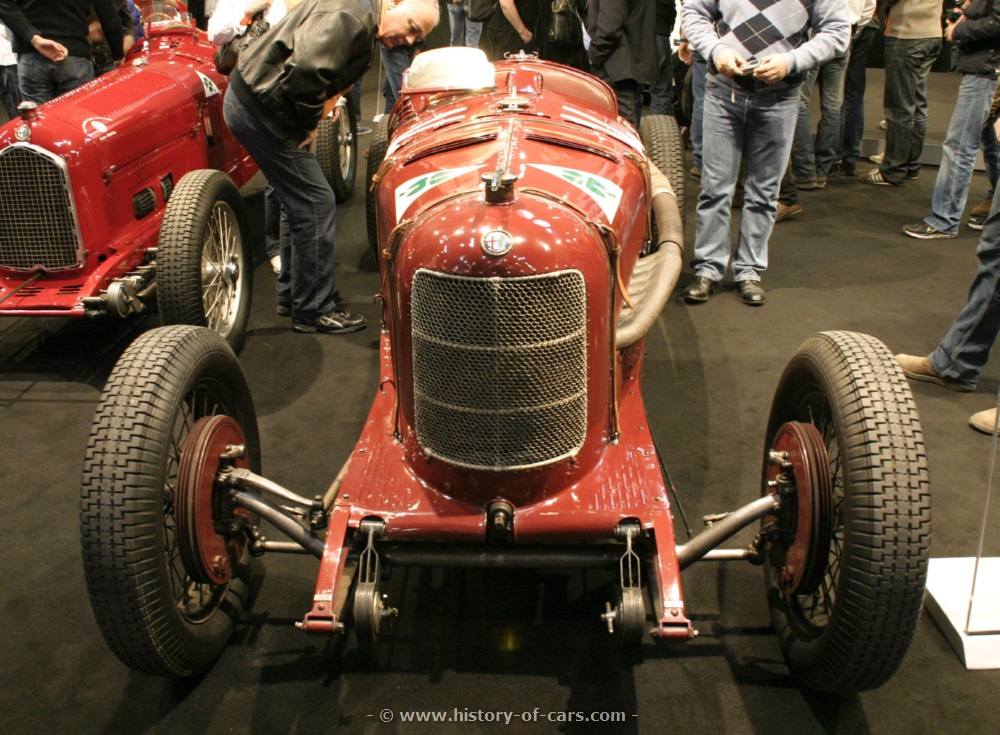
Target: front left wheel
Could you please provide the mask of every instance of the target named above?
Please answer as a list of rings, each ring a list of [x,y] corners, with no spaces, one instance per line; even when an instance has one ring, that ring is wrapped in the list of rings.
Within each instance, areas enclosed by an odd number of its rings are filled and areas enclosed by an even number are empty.
[[[140,337],[125,351],[109,377],[96,412],[87,446],[81,487],[80,526],[85,581],[97,624],[115,655],[128,666],[142,672],[177,677],[195,676],[207,670],[223,651],[250,595],[250,574],[245,555],[246,535],[234,517],[220,516],[220,498],[193,495],[182,488],[198,486],[184,479],[199,465],[190,455],[192,446],[244,447],[237,465],[260,472],[260,445],[254,408],[245,376],[232,350],[218,334],[205,328],[179,326],[155,328]],[[218,455],[214,453],[201,466],[211,468]],[[204,487],[213,487],[210,474]]]

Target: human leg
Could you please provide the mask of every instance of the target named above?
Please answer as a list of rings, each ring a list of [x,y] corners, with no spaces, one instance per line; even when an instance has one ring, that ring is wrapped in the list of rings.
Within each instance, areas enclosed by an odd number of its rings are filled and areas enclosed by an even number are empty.
[[[669,35],[657,34],[655,38],[658,67],[658,79],[650,86],[650,110],[652,114],[666,115],[674,115],[673,77],[672,62],[672,45]]]
[[[752,96],[746,127],[745,151],[746,159],[745,198],[737,246],[732,261],[734,280],[738,283],[742,281],[758,281],[768,264],[768,241],[774,225],[780,184],[790,154],[793,130],[796,123],[799,98],[795,93],[757,94]]]
[[[697,53],[692,53],[692,77],[691,81],[692,99],[692,106],[690,132],[690,140],[692,148],[692,160],[694,169],[701,172],[703,163],[702,157],[703,145],[703,107],[707,70],[707,62]]]
[[[867,62],[873,42],[877,34],[877,29],[873,26],[865,25],[857,31],[851,43],[850,54],[845,74],[844,97],[842,112],[842,126],[841,157],[846,175],[853,175],[857,160],[860,156],[860,145],[864,130],[864,100],[866,89],[866,74]]]
[[[817,78],[820,88],[821,117],[818,126],[814,144],[816,175],[821,179],[828,176],[838,159],[840,142],[842,109],[844,98],[844,80],[848,60],[846,56],[829,60],[818,69]]]
[[[21,97],[26,101],[42,104],[54,98],[57,93],[54,79],[55,63],[38,53],[27,53],[18,55],[18,73]]]
[[[464,2],[461,0],[449,0],[447,4],[449,16],[449,22],[450,38],[449,45],[454,46],[461,46],[465,45],[465,38],[466,32],[465,25],[466,19]]]
[[[718,283],[725,275],[730,255],[730,229],[731,203],[737,180],[744,142],[744,114],[748,103],[746,94],[737,91],[734,102],[729,90],[722,89],[714,82],[709,82],[706,87],[703,105],[703,134],[704,140],[701,185],[696,212],[696,234],[692,265],[696,275]]]
[[[811,69],[806,74],[805,78],[799,88],[799,104],[793,133],[792,154],[791,158],[794,175],[799,187],[806,189],[816,189],[816,165],[809,107],[815,82],[817,78],[817,69]]]
[[[957,233],[966,202],[973,173],[975,158],[983,136],[983,124],[996,84],[993,79],[965,73],[960,84],[951,119],[942,148],[942,157],[932,195],[931,212],[924,219],[925,223],[939,231],[951,234]]]
[[[0,101],[9,119],[15,119],[17,116],[17,107],[21,101],[21,97],[18,80],[17,65],[11,65],[9,66],[0,66]]]
[[[55,80],[55,91],[57,96],[73,90],[89,81],[95,79],[95,67],[90,59],[79,57],[67,57],[61,61],[56,63]]]
[[[910,170],[914,157],[913,148],[919,144],[921,150],[926,129],[926,75],[937,56],[941,44],[940,39],[901,39],[888,35],[885,39],[885,80],[884,107],[886,118],[886,144],[885,155],[879,169],[884,179],[894,185],[902,184]],[[921,151],[916,151],[917,160]]]
[[[930,361],[935,371],[942,377],[967,386],[975,386],[1000,330],[1000,206],[1000,199],[994,197],[993,204],[977,248],[978,267],[969,290],[967,302],[938,346],[930,355]]]
[[[410,65],[414,54],[414,47],[409,45],[397,46],[392,49],[379,45],[380,52],[385,74],[383,84],[383,95],[385,102],[385,114],[390,113],[398,98],[401,87],[403,74]]]

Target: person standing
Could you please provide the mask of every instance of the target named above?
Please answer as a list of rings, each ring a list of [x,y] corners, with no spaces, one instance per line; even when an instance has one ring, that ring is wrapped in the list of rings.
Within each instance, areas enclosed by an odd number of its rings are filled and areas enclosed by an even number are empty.
[[[490,61],[500,61],[508,54],[515,54],[521,51],[532,52],[536,50],[534,34],[542,0],[499,0],[498,11],[493,12],[489,19],[483,22],[480,45]]]
[[[888,21],[885,36],[885,77],[883,102],[886,124],[886,144],[884,156],[878,167],[860,175],[857,179],[865,184],[899,187],[907,180],[919,177],[920,157],[923,149],[928,117],[926,88],[927,76],[942,48],[941,0],[890,0],[887,4]]]
[[[0,24],[0,105],[6,113],[8,119],[14,119],[17,115],[17,108],[21,100],[17,71],[17,57],[12,48],[13,35],[5,25]]]
[[[88,17],[92,4],[99,20],[101,29],[116,63],[124,57],[122,26],[114,0],[0,0],[0,19],[14,34],[14,50],[18,55],[18,73],[22,97],[26,100],[42,104],[93,79],[95,75],[90,42],[88,38]]]
[[[807,71],[847,51],[850,29],[845,0],[794,0],[766,5],[762,11],[752,0],[685,0],[682,11],[683,34],[708,62],[704,107],[701,189],[696,209],[696,235],[692,263],[696,279],[684,289],[683,296],[688,304],[705,303],[717,289],[730,263],[742,303],[752,306],[764,305],[767,296],[759,281],[768,263],[768,240],[774,225],[780,182],[789,158],[797,116],[800,85]],[[735,255],[730,256],[730,223],[731,205],[741,164],[745,164],[744,201]],[[757,64],[752,71],[745,66],[749,60]]]
[[[867,79],[866,72],[869,55],[878,30],[880,21],[876,13],[876,0],[849,0],[848,5],[851,18],[854,22],[844,82],[844,94],[842,116],[842,129],[840,145],[840,164],[842,173],[854,179],[857,175],[856,165],[860,155],[860,145],[864,130],[864,101]]]
[[[402,0],[394,5],[385,0],[304,0],[255,43],[241,51],[224,98],[224,116],[231,131],[252,156],[281,199],[291,240],[281,251],[282,269],[277,285],[279,313],[292,316],[292,330],[302,333],[348,333],[366,328],[365,316],[346,311],[335,286],[335,196],[314,153],[318,124],[330,99],[344,93],[372,64],[378,42],[387,47],[411,44],[427,35],[440,19],[436,0]]]
[[[642,108],[642,86],[656,82],[658,75],[658,66],[655,51],[656,6],[654,0],[589,0],[587,27],[591,40],[588,50],[592,73],[612,86],[617,97],[620,116],[630,122],[638,131]]]
[[[903,234],[920,239],[956,238],[971,183],[976,154],[982,148],[991,189],[995,188],[1000,171],[1000,151],[992,125],[984,123],[996,85],[1000,63],[1000,11],[994,5],[994,0],[971,0],[954,20],[948,20],[944,35],[957,47],[954,69],[963,75],[942,149],[942,158],[933,189],[930,212],[921,222],[904,226]]]

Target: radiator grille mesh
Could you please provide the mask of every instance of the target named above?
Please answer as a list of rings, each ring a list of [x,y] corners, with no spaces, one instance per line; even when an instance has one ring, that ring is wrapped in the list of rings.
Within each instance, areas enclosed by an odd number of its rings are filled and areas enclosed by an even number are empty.
[[[582,447],[586,431],[587,332],[585,279],[578,270],[518,278],[470,278],[422,270],[415,273],[412,291],[412,330],[416,438],[427,453],[458,466],[491,470],[521,469],[545,465],[573,455]]]
[[[60,160],[31,146],[14,145],[0,152],[0,267],[28,270],[38,267],[46,269],[64,269],[81,265],[82,253],[64,167]]]

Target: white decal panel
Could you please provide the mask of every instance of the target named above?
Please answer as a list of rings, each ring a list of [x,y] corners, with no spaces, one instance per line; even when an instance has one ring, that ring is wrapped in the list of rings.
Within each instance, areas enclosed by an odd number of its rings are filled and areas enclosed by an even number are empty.
[[[444,170],[415,177],[401,184],[395,191],[395,212],[396,222],[399,222],[413,201],[431,189],[481,167],[477,165]]]
[[[221,91],[213,80],[201,72],[196,70],[198,76],[202,83],[205,92],[206,98],[221,94]]]
[[[539,164],[528,164],[533,167],[551,174],[574,186],[598,204],[610,224],[613,220],[619,206],[624,191],[611,181],[588,172],[563,167]]]

